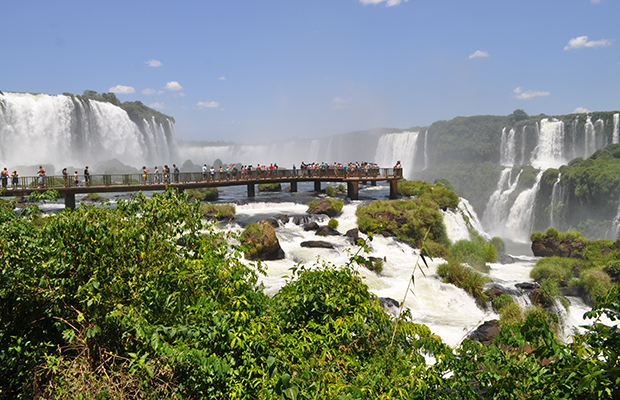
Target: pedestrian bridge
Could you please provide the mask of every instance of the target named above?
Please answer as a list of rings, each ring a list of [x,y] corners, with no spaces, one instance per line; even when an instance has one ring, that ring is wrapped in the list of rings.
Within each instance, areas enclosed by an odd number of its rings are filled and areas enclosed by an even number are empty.
[[[154,191],[175,188],[182,191],[187,189],[246,185],[248,197],[255,197],[255,184],[289,183],[291,192],[297,192],[297,183],[302,182],[314,182],[314,190],[319,192],[323,182],[341,182],[347,184],[347,196],[354,201],[359,198],[359,184],[364,182],[375,186],[377,181],[388,181],[390,189],[389,199],[397,198],[397,181],[402,178],[402,169],[386,168],[376,168],[353,170],[331,169],[303,170],[249,171],[243,173],[236,171],[224,172],[216,171],[214,175],[203,176],[202,172],[182,172],[176,176],[172,173],[167,176],[163,174],[106,174],[102,175],[90,174],[88,183],[84,181],[84,176],[80,175],[76,186],[73,175],[69,175],[66,180],[61,176],[45,176],[43,188],[39,186],[39,177],[35,176],[20,177],[15,189],[13,190],[10,177],[8,187],[2,189],[0,196],[24,197],[33,192],[43,192],[54,188],[63,197],[67,208],[75,209],[75,194],[115,192]]]

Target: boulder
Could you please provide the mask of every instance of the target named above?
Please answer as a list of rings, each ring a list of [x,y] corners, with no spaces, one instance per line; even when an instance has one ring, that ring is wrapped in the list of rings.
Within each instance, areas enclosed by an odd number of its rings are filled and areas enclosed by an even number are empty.
[[[537,283],[533,282],[525,282],[521,283],[518,283],[514,286],[522,290],[529,291],[535,289],[539,287]]]
[[[478,341],[485,345],[491,344],[499,333],[501,328],[498,320],[492,320],[490,321],[486,321],[470,334],[469,336],[471,340]]]
[[[499,251],[496,258],[496,262],[500,263],[501,264],[510,264],[515,263],[515,261],[513,257],[505,253],[499,253]]]
[[[307,213],[312,214],[323,214],[328,216],[331,218],[336,217],[337,213],[332,206],[331,202],[326,200],[324,200],[317,203],[316,206],[307,210]]]
[[[328,242],[315,240],[316,241],[305,241],[301,243],[301,247],[308,248],[317,248],[334,249],[334,245]]]
[[[269,218],[261,221],[264,221],[270,225],[275,229],[276,229],[280,226],[279,225],[278,221],[274,218]]]
[[[289,216],[285,214],[281,214],[276,217],[277,221],[278,220],[283,224],[285,224],[289,222],[290,220]]]
[[[346,237],[350,240],[353,245],[357,245],[357,241],[359,238],[359,230],[356,228],[354,228],[349,230],[345,233],[345,237]]]
[[[315,230],[319,229],[319,227],[318,223],[314,222],[311,222],[304,225],[304,231],[308,231]]]
[[[243,244],[247,245],[248,249],[245,255],[246,258],[252,260],[273,260],[284,259],[285,255],[280,245],[275,232],[275,229],[268,220],[262,220],[257,223],[258,229],[248,232],[249,225],[240,237]]]
[[[584,257],[582,253],[586,246],[586,243],[581,240],[569,239],[559,240],[555,237],[551,236],[542,236],[540,239],[532,242],[532,250],[534,255],[538,257],[553,257],[551,256],[576,258],[580,259]]]
[[[315,234],[321,236],[339,236],[340,234],[338,231],[327,226],[321,226],[316,230]]]

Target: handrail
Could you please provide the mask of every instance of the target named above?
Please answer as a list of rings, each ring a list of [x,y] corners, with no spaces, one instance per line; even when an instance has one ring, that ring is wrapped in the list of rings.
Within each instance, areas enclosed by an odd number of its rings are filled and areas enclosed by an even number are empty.
[[[337,168],[330,168],[326,169],[298,169],[294,170],[288,169],[280,169],[272,171],[216,171],[212,174],[208,170],[206,176],[201,172],[181,172],[176,175],[172,172],[168,174],[159,173],[135,174],[92,174],[87,177],[89,182],[85,182],[86,176],[78,175],[77,185],[74,179],[74,175],[68,175],[66,180],[61,176],[43,176],[43,187],[39,183],[40,177],[36,176],[19,177],[15,189],[22,190],[44,188],[82,187],[87,186],[94,187],[125,186],[146,186],[156,184],[167,184],[245,182],[250,183],[254,182],[279,180],[283,181],[325,179],[334,178],[338,180],[355,179],[363,180],[384,179],[402,179],[402,169],[386,168],[351,169]],[[7,191],[13,190],[12,179],[9,176],[6,187]],[[4,190],[4,181],[1,186]]]

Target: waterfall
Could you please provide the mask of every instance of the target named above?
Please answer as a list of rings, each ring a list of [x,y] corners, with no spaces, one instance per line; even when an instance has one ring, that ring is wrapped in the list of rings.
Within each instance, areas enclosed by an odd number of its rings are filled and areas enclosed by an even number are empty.
[[[522,165],[526,164],[525,154],[527,139],[527,129],[526,131],[527,126],[523,126],[521,132],[522,132],[521,137],[521,148],[520,165]]]
[[[591,117],[589,115],[585,124],[585,137],[584,152],[583,156],[584,160],[596,150],[596,133],[594,125],[591,121]]]
[[[620,143],[620,114],[616,112],[613,116],[613,136],[612,143],[617,144],[615,143]]]
[[[403,166],[403,176],[410,180],[414,170],[416,149],[419,132],[402,132],[383,135],[379,140],[375,156],[375,162],[380,166],[390,167],[394,165],[400,160]]]
[[[511,208],[506,226],[508,230],[508,234],[513,240],[521,242],[526,242],[529,240],[529,236],[532,224],[533,216],[534,202],[540,185],[540,181],[544,171],[540,171],[536,178],[535,184],[532,188],[525,190],[519,194]]]
[[[513,166],[515,164],[516,146],[515,135],[515,131],[512,127],[508,133],[506,133],[506,128],[503,128],[502,133],[500,145],[500,164],[505,167]]]
[[[532,165],[536,167],[545,169],[550,168],[557,168],[566,162],[564,152],[564,123],[556,119],[543,118],[540,122],[538,141],[538,145],[535,149],[532,161]]]
[[[425,131],[424,142],[424,168],[422,169],[426,170],[429,166],[429,159],[427,149],[428,151],[428,130]]]
[[[555,227],[555,214],[559,212],[559,209],[561,204],[562,192],[562,188],[560,184],[561,176],[560,172],[556,181],[553,186],[552,191],[551,201],[550,208],[550,220],[549,227]]]
[[[58,166],[72,165],[77,166],[90,164],[115,158],[126,164],[139,167],[146,163],[172,163],[171,158],[177,156],[177,150],[173,124],[169,121],[163,124],[151,119],[131,119],[126,111],[110,103],[88,100],[62,95],[53,95],[14,93],[5,93],[0,98],[0,139],[2,146],[0,153],[0,162],[6,166],[51,164]]]
[[[501,173],[497,188],[491,196],[486,206],[482,221],[482,225],[492,234],[503,235],[505,226],[507,222],[507,217],[509,212],[508,203],[510,196],[516,189],[521,174],[521,170],[511,184],[512,168],[507,166]]]

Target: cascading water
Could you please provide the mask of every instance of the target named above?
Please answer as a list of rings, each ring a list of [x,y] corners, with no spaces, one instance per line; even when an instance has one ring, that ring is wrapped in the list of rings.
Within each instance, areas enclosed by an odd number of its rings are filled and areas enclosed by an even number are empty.
[[[521,173],[521,170],[516,177],[511,183],[512,172],[512,168],[507,166],[501,173],[497,188],[490,198],[485,209],[482,220],[484,226],[488,232],[494,235],[505,236],[505,227],[507,223],[510,210],[508,202],[512,193],[516,190]]]
[[[612,143],[616,144],[620,142],[620,114],[616,112],[613,116],[613,132]]]
[[[379,140],[378,145],[376,150],[375,161],[379,166],[394,166],[399,159],[403,166],[403,176],[408,179],[412,176],[414,169],[415,161],[415,157],[419,132],[402,132],[383,135]]]
[[[0,97],[0,139],[2,146],[0,161],[6,166],[50,164],[57,165],[83,165],[115,158],[124,163],[138,167],[145,163],[162,162],[171,162],[173,157],[177,157],[177,150],[173,124],[169,121],[163,124],[150,120],[132,121],[126,111],[112,104],[62,95],[40,95],[4,92]]]
[[[424,170],[428,169],[429,165],[428,146],[428,130],[425,131],[424,142]]]
[[[556,181],[553,186],[552,190],[551,203],[549,208],[550,210],[550,218],[549,227],[555,227],[555,219],[556,213],[558,213],[561,206],[561,203],[563,192],[562,188],[560,184],[561,178],[561,173],[559,173]]]
[[[534,155],[532,161],[532,165],[537,168],[543,169],[552,168],[557,168],[566,162],[564,151],[564,123],[560,120],[543,118],[540,122],[539,127],[539,133],[538,144],[534,151]]]
[[[505,128],[503,128],[502,133],[500,145],[500,164],[505,167],[511,167],[515,164],[516,148],[515,131],[513,127],[507,133]]]
[[[525,190],[519,194],[510,210],[506,227],[508,237],[517,242],[526,242],[528,241],[531,230],[534,206],[533,206],[543,173],[542,170],[537,176],[534,186],[532,188]]]
[[[589,115],[585,124],[585,136],[584,153],[583,157],[586,158],[596,150],[596,133],[594,125],[591,120]]]

